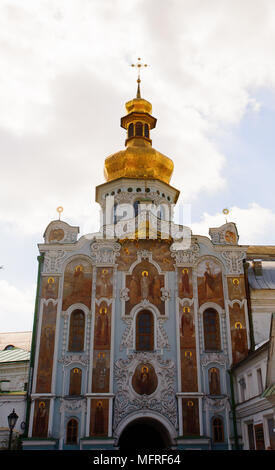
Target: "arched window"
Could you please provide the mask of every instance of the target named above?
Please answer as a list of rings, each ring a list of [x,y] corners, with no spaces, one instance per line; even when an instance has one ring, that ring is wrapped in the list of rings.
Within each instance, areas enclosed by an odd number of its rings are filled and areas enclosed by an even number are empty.
[[[154,348],[154,325],[153,314],[147,310],[139,312],[136,318],[136,350],[152,351]]]
[[[139,209],[140,201],[135,201],[134,204],[134,214],[136,218],[139,213]]]
[[[223,442],[224,440],[224,436],[223,421],[221,418],[217,417],[214,417],[212,421],[212,429],[213,441],[216,442]]]
[[[203,314],[204,336],[205,350],[212,351],[216,351],[221,349],[220,337],[219,318],[217,311],[212,308],[208,308]]]
[[[69,444],[75,444],[77,443],[78,429],[78,421],[75,419],[73,418],[69,420],[67,424],[67,439],[66,443]]]
[[[148,124],[145,124],[144,129],[144,134],[146,138],[149,138],[149,128]]]
[[[78,368],[72,368],[70,372],[70,380],[69,395],[76,396],[82,395],[81,394],[82,372],[82,370]]]
[[[211,368],[210,368],[208,373],[209,381],[209,393],[212,395],[220,395],[221,392],[220,387],[220,376],[219,369],[213,367]]]
[[[113,207],[113,223],[116,224],[117,222],[117,208],[118,204],[116,202]]]
[[[129,127],[128,128],[128,138],[129,138],[133,137],[134,133],[134,127],[133,123],[130,123]]]
[[[85,315],[83,311],[81,310],[76,310],[72,312],[70,320],[69,346],[69,351],[82,351],[84,348],[84,344],[85,322]]]
[[[143,136],[143,126],[141,122],[137,122],[135,126],[135,135],[138,136]]]

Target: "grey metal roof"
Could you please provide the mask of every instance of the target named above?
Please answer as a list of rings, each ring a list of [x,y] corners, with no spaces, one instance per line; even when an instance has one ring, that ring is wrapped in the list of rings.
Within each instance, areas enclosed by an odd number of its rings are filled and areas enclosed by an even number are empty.
[[[252,262],[250,260],[248,270],[248,280],[249,284],[252,289],[275,289],[275,261],[262,261],[262,275],[256,275],[253,268]]]
[[[27,351],[22,349],[16,348],[12,349],[6,350],[0,352],[0,363],[4,363],[22,361],[28,361],[30,358],[30,352]]]

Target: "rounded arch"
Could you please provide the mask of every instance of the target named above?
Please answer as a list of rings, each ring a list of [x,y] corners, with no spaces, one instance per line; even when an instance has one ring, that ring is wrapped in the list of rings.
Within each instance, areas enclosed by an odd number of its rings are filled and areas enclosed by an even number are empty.
[[[68,334],[67,343],[67,350],[72,352],[77,351],[84,351],[86,346],[86,340],[87,312],[86,315],[81,303],[81,307],[78,307],[79,304],[75,304],[70,307],[69,322]]]
[[[153,351],[155,348],[155,323],[154,314],[148,309],[141,309],[135,317],[136,326],[135,343],[135,349],[139,351]]]
[[[160,448],[151,444],[156,444],[156,440],[153,442],[152,438],[154,433],[159,433],[159,442],[163,441],[161,447],[166,448],[170,448],[175,444],[176,432],[175,428],[168,419],[159,413],[147,410],[149,411],[140,411],[129,415],[120,422],[115,433],[116,437],[115,446],[126,448],[125,446],[136,449],[139,448]],[[146,437],[145,444],[143,440],[142,437]],[[137,436],[137,439],[132,438],[131,436]],[[149,430],[149,436],[146,434]],[[138,438],[139,442],[137,442]]]
[[[70,263],[74,261],[79,261],[80,263],[78,264],[81,264],[81,260],[83,260],[87,262],[92,266],[92,261],[90,257],[84,254],[74,254],[68,258],[63,262],[62,269],[63,274]]]
[[[224,418],[220,415],[214,415],[211,420],[212,436],[214,444],[215,443],[220,443],[224,442],[225,438],[224,429]]]
[[[204,349],[207,351],[221,351],[222,347],[221,340],[221,333],[220,316],[216,308],[211,307],[204,309],[203,314],[203,328],[204,336],[203,334],[204,340]]]
[[[69,416],[66,421],[66,444],[71,445],[75,445],[78,443],[79,437],[79,420],[77,417],[73,416]]]

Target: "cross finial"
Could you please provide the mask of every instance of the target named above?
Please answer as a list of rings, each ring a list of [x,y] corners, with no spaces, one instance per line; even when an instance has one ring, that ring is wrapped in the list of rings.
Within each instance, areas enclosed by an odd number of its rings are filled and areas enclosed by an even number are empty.
[[[131,64],[132,67],[137,67],[138,71],[138,77],[137,81],[138,85],[137,92],[137,98],[141,98],[140,91],[140,81],[141,83],[140,74],[140,69],[143,67],[148,67],[148,65],[146,64],[141,63],[141,58],[138,58],[138,60],[137,64]]]
[[[63,208],[64,207],[60,206],[56,209],[59,215],[59,221],[60,219],[62,211],[63,213]]]
[[[230,211],[226,208],[223,209],[223,214],[226,215],[228,215]],[[226,219],[226,224],[227,222],[227,217]]]

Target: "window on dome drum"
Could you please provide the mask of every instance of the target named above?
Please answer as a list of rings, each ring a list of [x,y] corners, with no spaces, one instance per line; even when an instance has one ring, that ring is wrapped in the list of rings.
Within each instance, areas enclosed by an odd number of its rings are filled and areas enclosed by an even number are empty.
[[[82,370],[78,368],[72,368],[70,372],[70,380],[69,395],[73,396],[77,396],[81,395],[82,372]]]
[[[134,133],[134,127],[133,123],[131,123],[128,128],[128,138],[129,138],[133,137]]]
[[[154,348],[154,325],[153,314],[149,311],[145,310],[138,313],[136,320],[136,350],[145,351],[152,351]]]
[[[15,346],[10,344],[11,345],[7,345],[4,349],[5,350],[11,350],[15,348]]]
[[[135,201],[134,204],[134,215],[136,218],[139,212],[139,209],[140,201]]]
[[[146,138],[149,138],[149,128],[148,124],[145,124],[144,129],[144,134]]]
[[[211,308],[208,309],[203,312],[204,337],[205,350],[210,351],[216,351],[221,349],[220,334],[219,319],[219,315],[217,311]]]
[[[224,436],[223,421],[221,418],[217,417],[213,419],[212,424],[213,437],[213,441],[217,443],[218,442],[223,442],[224,440]]]
[[[85,322],[85,315],[83,311],[81,310],[76,310],[72,312],[70,319],[69,345],[68,350],[71,351],[82,351],[84,348],[84,344]]]
[[[113,207],[113,223],[116,224],[117,222],[117,205],[119,204],[115,203]]]
[[[78,428],[78,421],[72,417],[67,424],[67,439],[66,443],[69,444],[77,444]]]
[[[135,126],[135,135],[138,136],[143,136],[143,126],[141,122],[137,122]]]

